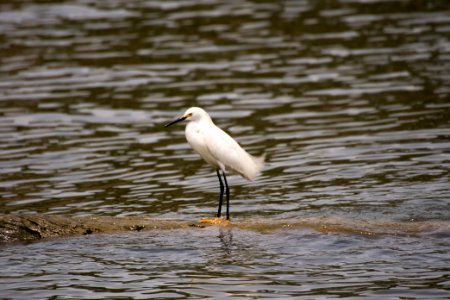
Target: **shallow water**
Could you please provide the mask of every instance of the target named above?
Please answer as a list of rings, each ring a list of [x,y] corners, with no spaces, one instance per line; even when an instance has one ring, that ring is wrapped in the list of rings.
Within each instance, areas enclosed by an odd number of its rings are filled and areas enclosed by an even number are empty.
[[[262,234],[252,231],[224,228],[210,227],[201,229],[185,229],[173,231],[132,233],[100,236],[85,236],[76,238],[51,240],[27,245],[17,245],[4,249],[0,257],[9,274],[2,275],[2,297],[32,297],[95,298],[127,297],[145,299],[160,298],[196,298],[211,297],[219,299],[229,297],[246,299],[265,297],[282,298],[303,297],[313,299],[359,296],[370,299],[396,299],[400,297],[427,299],[441,299],[448,294],[448,240],[432,237],[398,237],[370,238],[354,235],[325,235],[306,230],[296,230]]]
[[[231,175],[232,197],[231,214],[237,221],[252,218],[287,220],[326,216],[355,220],[450,221],[449,196],[450,142],[450,40],[450,15],[447,1],[183,1],[82,1],[10,2],[0,5],[0,212],[124,216],[132,215],[193,220],[215,214],[219,187],[213,171],[197,158],[185,141],[181,125],[166,129],[162,126],[192,105],[207,108],[217,125],[227,130],[252,154],[266,153],[268,162],[263,174],[253,183]],[[442,298],[448,295],[448,250],[447,235],[383,236],[373,239],[351,234],[325,234],[307,230],[291,230],[269,233],[232,229],[208,228],[154,233],[150,232],[56,240],[3,248],[0,261],[3,266],[0,297],[64,297],[108,298],[112,296],[147,297],[221,297],[232,295],[246,298],[314,295],[314,299],[342,296],[371,296],[375,298]]]

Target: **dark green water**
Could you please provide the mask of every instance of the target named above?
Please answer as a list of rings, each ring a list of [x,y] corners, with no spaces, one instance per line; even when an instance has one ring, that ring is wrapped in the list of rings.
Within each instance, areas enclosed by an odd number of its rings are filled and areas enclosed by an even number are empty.
[[[230,133],[252,154],[267,153],[267,164],[261,177],[251,183],[230,175],[232,217],[238,219],[293,220],[314,217],[337,217],[352,222],[418,221],[448,223],[450,219],[450,6],[447,1],[194,1],[1,1],[0,11],[0,213],[32,213],[82,215],[144,216],[193,220],[215,215],[219,186],[213,170],[196,156],[185,141],[182,125],[167,130],[162,126],[191,106],[200,106],[209,111],[215,123]],[[232,228],[215,228],[83,237],[3,247],[0,256],[0,298],[199,298],[203,297],[222,298],[294,297],[314,299],[345,297],[383,299],[442,299],[449,296],[449,231],[371,238],[349,234],[325,234],[305,229],[282,230],[270,233]]]

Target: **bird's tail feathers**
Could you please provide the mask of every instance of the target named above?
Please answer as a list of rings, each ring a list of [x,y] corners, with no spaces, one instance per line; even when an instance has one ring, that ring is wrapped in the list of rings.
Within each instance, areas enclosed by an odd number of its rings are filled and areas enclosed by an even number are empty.
[[[250,173],[249,171],[246,177],[247,179],[252,180],[261,173],[262,169],[263,169],[266,155],[264,154],[258,157],[249,155],[252,159],[254,163],[254,167],[252,169]]]

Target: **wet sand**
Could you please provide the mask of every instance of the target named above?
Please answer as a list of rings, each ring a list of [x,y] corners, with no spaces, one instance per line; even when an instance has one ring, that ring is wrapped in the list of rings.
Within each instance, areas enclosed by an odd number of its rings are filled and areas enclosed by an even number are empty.
[[[147,230],[172,230],[190,228],[203,228],[207,226],[225,226],[265,233],[273,232],[279,230],[308,229],[321,233],[354,234],[368,236],[393,235],[410,235],[435,234],[450,235],[450,222],[444,221],[425,221],[351,220],[338,217],[315,217],[287,220],[247,219],[238,219],[227,225],[217,225],[206,224],[193,220],[158,219],[143,216],[123,217],[101,216],[72,217],[61,215],[19,214],[11,214],[7,215],[0,215],[0,243],[35,240],[50,238],[82,235],[100,233],[110,233]]]

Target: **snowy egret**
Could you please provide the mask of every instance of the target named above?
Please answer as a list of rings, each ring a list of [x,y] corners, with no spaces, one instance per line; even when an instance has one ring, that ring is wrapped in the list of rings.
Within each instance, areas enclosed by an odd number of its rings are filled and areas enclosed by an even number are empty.
[[[226,220],[229,220],[230,215],[229,210],[230,193],[225,172],[228,171],[234,174],[240,175],[248,180],[252,180],[260,173],[264,163],[264,155],[259,157],[255,157],[249,154],[231,137],[225,132],[214,124],[211,118],[207,112],[201,108],[197,107],[190,107],[183,115],[164,126],[167,127],[184,120],[189,121],[185,129],[185,135],[188,142],[195,151],[210,165],[215,169],[219,180],[220,186],[219,206],[218,208],[217,219],[220,219],[223,200],[224,190],[226,194]],[[210,222],[218,223],[217,220]],[[221,176],[222,171],[223,183]]]

